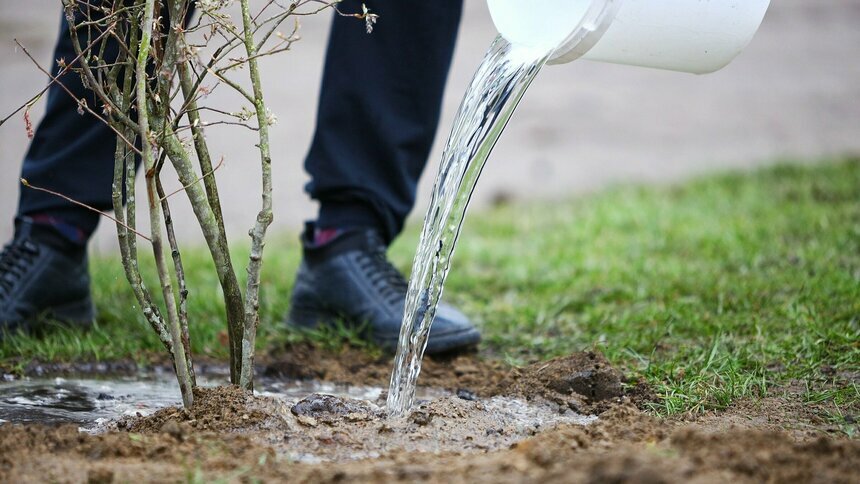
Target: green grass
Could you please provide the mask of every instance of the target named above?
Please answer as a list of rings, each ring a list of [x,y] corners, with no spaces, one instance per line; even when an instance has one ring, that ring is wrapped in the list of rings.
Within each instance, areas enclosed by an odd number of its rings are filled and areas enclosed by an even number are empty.
[[[664,414],[724,408],[735,399],[779,391],[795,381],[804,382],[806,401],[830,403],[836,420],[843,409],[860,407],[860,390],[855,382],[860,368],[860,160],[850,159],[805,166],[785,165],[752,173],[720,175],[669,187],[619,187],[571,202],[514,204],[470,214],[446,289],[446,298],[464,309],[485,332],[484,353],[517,364],[597,347],[636,381],[647,381],[660,395],[654,409]],[[144,361],[161,349],[136,310],[117,260],[101,259],[93,262],[94,287],[100,311],[99,325],[90,332],[55,331],[43,338],[15,337],[0,345],[0,361],[24,358],[48,360],[136,358]],[[191,291],[192,334],[195,354],[225,359],[219,289],[204,249],[184,253]],[[268,245],[263,291],[261,350],[287,337],[279,323],[287,308],[292,276],[298,261],[298,245],[290,237],[273,239]],[[390,255],[401,268],[408,269],[419,229],[413,225],[393,247]]]

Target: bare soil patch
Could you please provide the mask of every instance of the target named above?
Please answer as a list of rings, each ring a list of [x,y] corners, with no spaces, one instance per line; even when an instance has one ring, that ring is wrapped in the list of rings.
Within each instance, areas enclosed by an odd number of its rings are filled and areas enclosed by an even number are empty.
[[[724,412],[667,419],[655,418],[636,407],[622,390],[621,376],[597,353],[581,353],[516,370],[464,356],[429,362],[435,385],[462,390],[458,394],[422,402],[407,419],[385,419],[377,403],[314,395],[293,404],[228,388],[198,390],[193,410],[167,408],[148,416],[119,421],[115,429],[96,435],[81,433],[76,426],[0,425],[0,482],[123,482],[128,481],[169,482],[218,478],[233,482],[246,482],[254,479],[329,482],[341,481],[612,482],[784,482],[856,482],[856,469],[860,467],[860,443],[836,433],[810,408],[788,393],[752,402],[741,402]],[[357,355],[329,355],[327,359],[305,359],[304,376],[345,382],[360,380],[378,370],[373,362],[358,367]],[[594,422],[584,425],[578,412],[596,415]],[[516,420],[526,413],[531,420]]]

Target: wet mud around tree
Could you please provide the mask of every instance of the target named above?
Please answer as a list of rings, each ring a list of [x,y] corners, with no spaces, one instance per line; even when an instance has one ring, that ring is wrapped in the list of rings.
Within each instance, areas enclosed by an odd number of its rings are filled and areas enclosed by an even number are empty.
[[[80,431],[77,425],[0,424],[0,482],[122,482],[131,481],[174,482],[220,479],[244,483],[255,479],[327,482],[341,481],[612,482],[760,482],[764,481],[853,482],[860,464],[860,442],[842,436],[821,419],[810,405],[784,396],[738,403],[726,411],[667,419],[655,418],[636,406],[647,393],[622,384],[622,377],[598,353],[580,353],[519,369],[465,355],[429,361],[421,382],[451,391],[423,401],[404,419],[387,419],[382,412],[384,397],[369,401],[313,394],[299,400],[287,400],[223,387],[198,389],[194,409],[165,408],[145,417],[127,417],[106,425],[96,435]],[[305,346],[304,367],[286,359],[268,367],[267,373],[292,377],[323,378],[344,383],[385,384],[383,365],[365,354],[325,353]]]

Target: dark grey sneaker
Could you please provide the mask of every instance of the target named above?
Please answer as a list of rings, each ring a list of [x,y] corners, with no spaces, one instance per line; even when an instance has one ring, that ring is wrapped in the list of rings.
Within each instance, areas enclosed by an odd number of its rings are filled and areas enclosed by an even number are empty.
[[[387,260],[385,243],[374,230],[357,230],[343,234],[321,247],[312,245],[313,230],[310,226],[302,236],[304,255],[293,290],[287,326],[312,329],[322,325],[334,325],[338,320],[350,326],[364,329],[366,336],[387,351],[394,351],[397,345],[404,309],[407,282],[401,273]],[[480,334],[470,323],[467,317],[453,307],[441,303],[430,332],[426,353],[440,353],[475,346],[480,340]]]
[[[50,228],[36,225],[26,218],[21,218],[16,223],[16,235],[0,254],[0,334],[20,329],[29,330],[41,321],[52,320],[68,324],[87,326],[94,321],[94,309],[90,292],[90,281],[85,247],[72,247]]]

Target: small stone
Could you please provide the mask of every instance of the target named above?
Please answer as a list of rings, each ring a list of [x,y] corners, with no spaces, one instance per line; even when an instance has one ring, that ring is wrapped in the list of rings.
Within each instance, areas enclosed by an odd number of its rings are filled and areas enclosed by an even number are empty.
[[[370,407],[368,403],[353,399],[336,397],[331,395],[321,394],[313,394],[301,400],[291,407],[291,413],[297,416],[303,415],[318,418],[330,418],[344,416],[350,413],[370,413]]]
[[[113,396],[105,393],[99,393],[96,398],[96,399],[101,401],[110,400],[114,400],[117,398]]]
[[[456,396],[461,399],[469,401],[476,401],[479,399],[474,392],[467,389],[461,388],[456,390]]]
[[[317,427],[318,425],[318,421],[314,418],[309,416],[301,415],[296,417],[298,422],[303,425],[305,426],[312,427]]]
[[[417,410],[411,414],[410,419],[412,422],[420,426],[425,426],[430,424],[433,417],[431,413],[423,410]]]
[[[383,390],[380,394],[375,403],[379,406],[385,406],[387,402],[388,392],[387,390]]]

